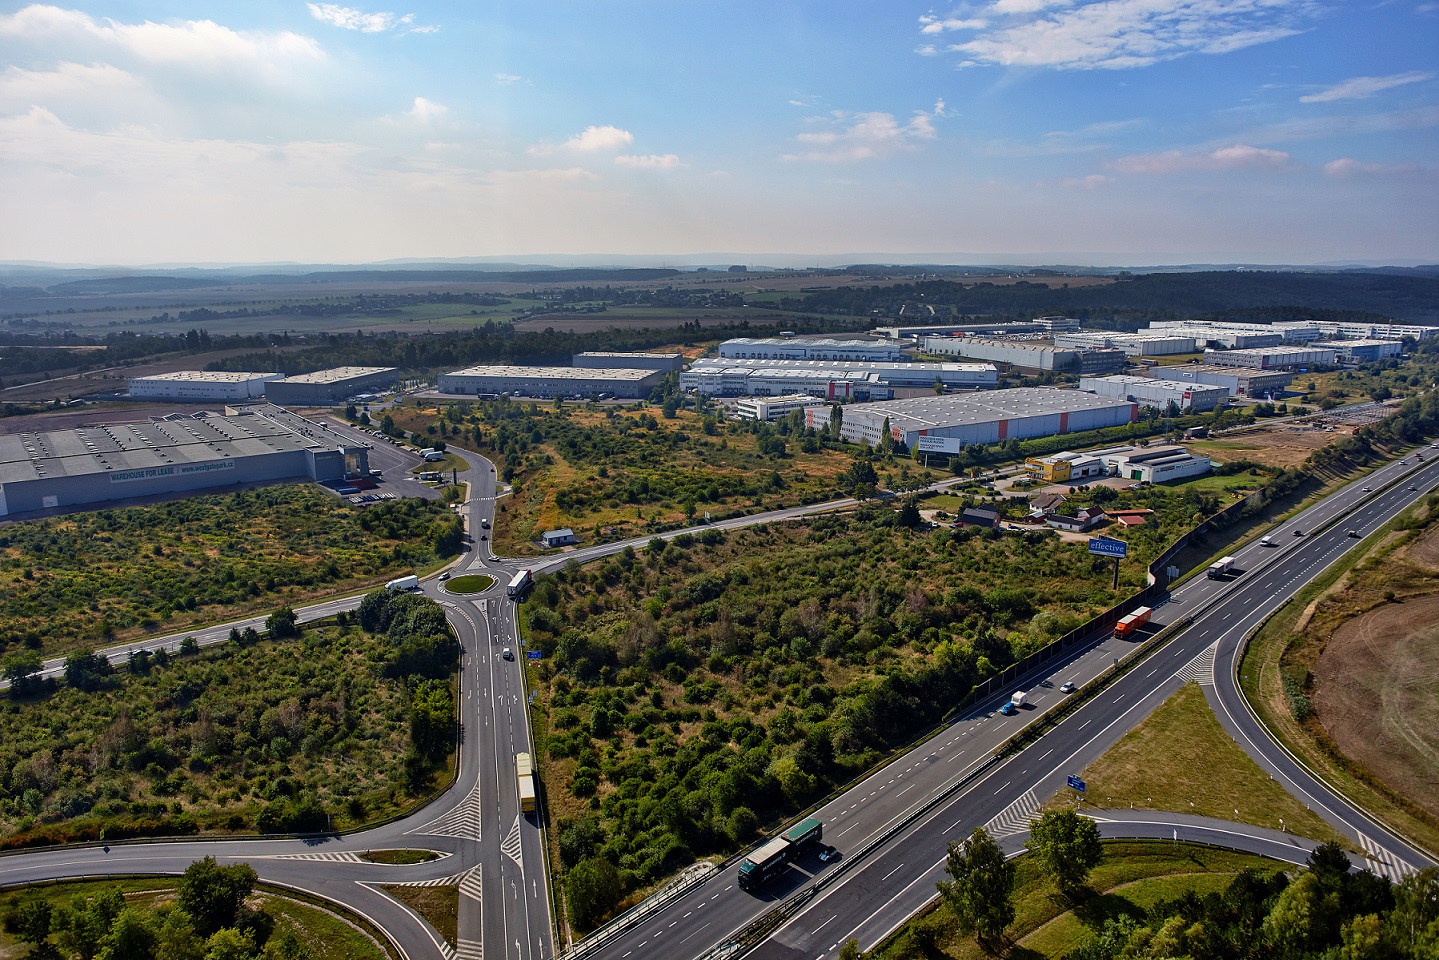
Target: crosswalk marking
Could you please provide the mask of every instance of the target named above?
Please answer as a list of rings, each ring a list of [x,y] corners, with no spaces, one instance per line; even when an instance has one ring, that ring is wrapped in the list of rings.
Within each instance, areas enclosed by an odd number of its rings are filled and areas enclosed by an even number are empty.
[[[1367,866],[1375,874],[1386,878],[1395,883],[1399,883],[1409,874],[1415,872],[1414,867],[1400,860],[1374,840],[1361,833],[1358,838],[1369,862]]]
[[[481,802],[479,784],[474,787],[458,805],[445,815],[406,832],[406,834],[418,834],[449,837],[479,842],[481,838],[480,813]]]
[[[1008,806],[985,826],[985,830],[996,840],[1026,832],[1029,828],[1029,822],[1040,806],[1039,800],[1034,790],[1030,789]]]
[[[318,852],[314,853],[304,853],[268,856],[264,859],[320,861],[358,863],[366,862],[356,852]]]
[[[1196,682],[1202,686],[1214,686],[1215,659],[1218,643],[1217,639],[1214,643],[1204,649],[1178,672],[1178,676],[1183,683]]]
[[[520,827],[520,822],[518,816],[511,830],[500,846],[502,851],[519,865],[523,867],[522,858]]]
[[[459,938],[456,953],[457,960],[483,960],[484,955],[483,942]]]

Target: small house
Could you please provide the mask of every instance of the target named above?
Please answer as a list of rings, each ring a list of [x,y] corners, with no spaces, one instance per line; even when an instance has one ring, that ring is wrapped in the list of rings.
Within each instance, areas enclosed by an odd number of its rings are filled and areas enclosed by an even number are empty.
[[[569,528],[562,528],[543,532],[541,536],[542,545],[546,548],[551,548],[573,544],[577,542],[573,530]]]
[[[1050,514],[1045,517],[1045,522],[1048,526],[1058,529],[1079,532],[1091,529],[1105,519],[1104,509],[1097,507],[1089,507],[1077,511],[1076,516],[1068,516],[1056,514]]]
[[[961,511],[959,521],[962,525],[979,526],[990,528],[996,528],[1000,526],[1001,514],[995,510],[982,508],[966,508]]]

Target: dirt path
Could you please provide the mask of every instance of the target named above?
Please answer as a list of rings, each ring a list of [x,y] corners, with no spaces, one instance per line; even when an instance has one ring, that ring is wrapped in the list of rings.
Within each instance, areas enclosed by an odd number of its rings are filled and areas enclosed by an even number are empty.
[[[1384,605],[1343,624],[1327,644],[1314,669],[1314,703],[1319,719],[1340,750],[1394,790],[1439,818],[1439,594]]]

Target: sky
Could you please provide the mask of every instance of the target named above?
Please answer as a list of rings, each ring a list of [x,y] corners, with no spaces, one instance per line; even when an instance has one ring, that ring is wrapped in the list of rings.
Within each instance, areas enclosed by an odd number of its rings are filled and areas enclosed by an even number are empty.
[[[871,260],[1115,265],[1439,261],[1439,0],[981,0],[936,6],[899,0],[482,0],[369,5],[278,0],[112,0],[53,5],[0,2],[0,260],[117,264],[264,262],[361,263],[397,258],[541,258],[562,265],[630,255],[683,263]]]

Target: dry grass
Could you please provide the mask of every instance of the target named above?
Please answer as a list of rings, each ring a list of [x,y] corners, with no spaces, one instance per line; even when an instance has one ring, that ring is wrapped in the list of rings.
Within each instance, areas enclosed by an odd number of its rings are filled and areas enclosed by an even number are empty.
[[[1282,824],[1290,832],[1321,841],[1349,842],[1273,780],[1231,738],[1211,712],[1199,685],[1187,684],[1082,773],[1087,785],[1085,805],[1102,808],[1125,808],[1177,811],[1280,830]],[[1050,805],[1065,803],[1057,797]]]
[[[453,946],[457,945],[459,889],[457,885],[444,885],[423,887],[395,885],[385,885],[380,887],[386,894],[413,910],[434,928],[446,942]]]

